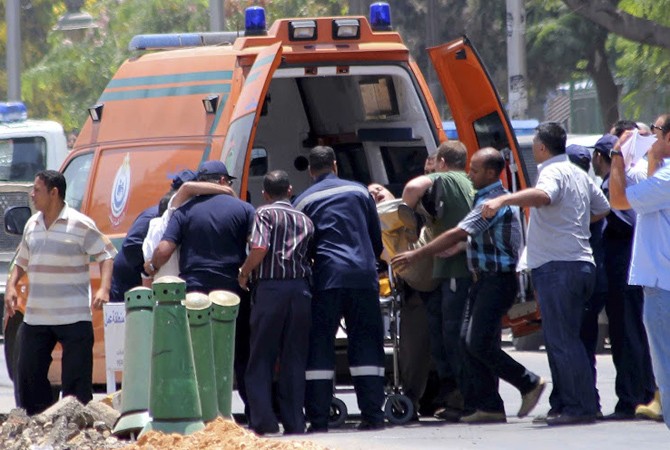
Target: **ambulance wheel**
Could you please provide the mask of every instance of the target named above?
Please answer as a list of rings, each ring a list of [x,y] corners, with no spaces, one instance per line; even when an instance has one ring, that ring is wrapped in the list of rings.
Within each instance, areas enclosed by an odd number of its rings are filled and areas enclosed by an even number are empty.
[[[402,425],[408,423],[414,415],[414,406],[411,400],[407,396],[400,394],[393,394],[387,398],[385,406],[385,414],[388,421],[393,424],[398,425]]]
[[[340,399],[333,397],[331,401],[329,417],[329,422],[328,424],[329,428],[337,428],[343,425],[347,419],[348,413],[347,407],[345,403]]]

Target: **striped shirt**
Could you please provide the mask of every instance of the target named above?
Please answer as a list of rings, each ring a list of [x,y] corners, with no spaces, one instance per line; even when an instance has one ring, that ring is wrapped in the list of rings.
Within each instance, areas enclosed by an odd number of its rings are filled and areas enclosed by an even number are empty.
[[[28,221],[17,253],[16,264],[27,272],[30,284],[24,320],[28,325],[62,325],[91,320],[89,263],[92,256],[98,262],[114,258],[117,252],[109,239],[98,230],[92,219],[71,208],[66,204],[55,221],[46,229],[42,212],[35,213]]]
[[[472,271],[495,272],[510,272],[515,271],[518,260],[521,237],[521,232],[517,207],[505,206],[499,209],[493,219],[484,219],[481,214],[484,201],[495,198],[508,193],[499,181],[477,191],[475,197],[473,210],[458,224],[458,228],[462,229],[469,234],[467,250],[468,267]]]
[[[311,273],[310,262],[308,256],[309,247],[314,233],[314,226],[311,220],[304,214],[296,210],[286,201],[277,201],[272,204],[261,207],[256,211],[250,241],[251,248],[269,249],[256,272],[259,279],[285,279],[308,278]]]

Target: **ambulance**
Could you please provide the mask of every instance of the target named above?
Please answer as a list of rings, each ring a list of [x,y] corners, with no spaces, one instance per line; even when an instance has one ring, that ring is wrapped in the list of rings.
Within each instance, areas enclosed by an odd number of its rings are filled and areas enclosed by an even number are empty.
[[[94,219],[100,229],[119,245],[137,214],[156,203],[169,188],[172,177],[183,169],[195,169],[205,160],[222,160],[236,178],[234,187],[241,198],[255,205],[262,204],[262,178],[269,170],[286,170],[297,194],[310,186],[307,155],[314,145],[329,145],[335,150],[339,176],[366,184],[377,181],[399,196],[405,183],[423,172],[424,161],[446,138],[438,110],[425,79],[398,32],[392,30],[390,6],[384,2],[371,5],[369,18],[363,16],[278,19],[268,30],[263,7],[247,8],[244,33],[194,33],[135,36],[128,46],[134,54],[122,64],[93,107],[72,151],[62,167],[68,185],[66,202]],[[490,145],[503,151],[512,169],[504,175],[506,185],[524,189],[528,181],[511,126],[497,93],[472,43],[466,37],[427,50],[447,101],[460,138],[470,153]],[[94,312],[95,342],[94,384],[105,384],[103,325],[99,312]],[[92,290],[100,284],[97,266],[91,266]],[[60,376],[59,365],[53,363],[50,377],[56,383]],[[6,326],[13,329],[21,317],[17,314]]]
[[[4,220],[4,213],[8,208],[16,206],[29,206],[29,195],[35,175],[38,171],[46,169],[59,169],[68,153],[66,138],[63,128],[60,123],[53,121],[29,119],[26,106],[21,102],[0,102],[0,221]],[[4,232],[4,223],[0,228],[0,300],[4,303],[4,296],[9,266],[21,237]]]

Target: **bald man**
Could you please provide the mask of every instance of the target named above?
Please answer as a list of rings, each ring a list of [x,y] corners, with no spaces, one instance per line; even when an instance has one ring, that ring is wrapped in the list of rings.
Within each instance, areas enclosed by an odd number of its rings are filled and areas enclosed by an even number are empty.
[[[490,220],[481,216],[481,209],[485,201],[507,193],[499,178],[506,164],[500,152],[493,148],[485,148],[476,152],[471,159],[469,177],[477,190],[472,211],[454,227],[444,232],[424,247],[397,255],[392,261],[394,268],[399,269],[416,261],[419,257],[437,254],[459,242],[467,240],[467,259],[474,283],[471,287],[462,326],[460,343],[464,349],[464,371],[469,383],[461,387],[466,404],[460,422],[473,424],[507,422],[503,401],[498,392],[498,377],[517,387],[522,396],[522,404],[517,416],[524,417],[535,407],[545,386],[544,380],[521,365],[502,350],[500,344],[501,322],[503,316],[515,301],[517,290],[516,269],[521,233],[516,207],[501,208]]]

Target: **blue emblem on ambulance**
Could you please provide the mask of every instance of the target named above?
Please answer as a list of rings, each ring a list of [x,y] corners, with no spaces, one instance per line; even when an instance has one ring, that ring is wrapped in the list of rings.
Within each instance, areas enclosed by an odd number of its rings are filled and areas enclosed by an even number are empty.
[[[130,162],[129,153],[127,153],[121,165],[117,171],[113,183],[110,202],[111,210],[110,220],[113,226],[118,226],[125,215],[130,189],[130,178],[131,174],[130,169]]]

